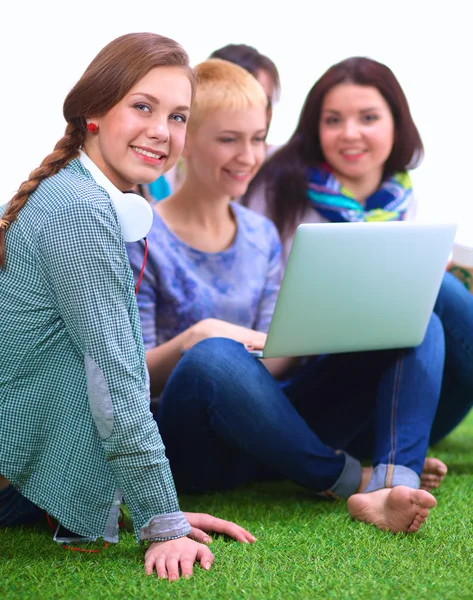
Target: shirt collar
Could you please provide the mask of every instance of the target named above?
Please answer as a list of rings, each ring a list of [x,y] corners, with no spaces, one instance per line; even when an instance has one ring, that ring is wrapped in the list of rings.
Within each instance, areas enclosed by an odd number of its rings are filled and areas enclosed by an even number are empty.
[[[79,158],[83,165],[91,174],[96,183],[102,187],[108,194],[114,206],[120,225],[125,242],[134,242],[146,237],[151,227],[153,219],[153,212],[149,203],[141,196],[137,194],[126,194],[119,190],[104,174],[84,151],[80,149],[79,154]]]

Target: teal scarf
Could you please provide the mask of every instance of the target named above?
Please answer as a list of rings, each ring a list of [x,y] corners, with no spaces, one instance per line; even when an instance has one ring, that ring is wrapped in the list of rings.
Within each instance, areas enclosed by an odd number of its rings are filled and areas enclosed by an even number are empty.
[[[321,168],[308,169],[307,195],[310,203],[316,211],[330,222],[393,221],[403,220],[407,209],[412,205],[413,195],[411,178],[407,172],[396,173],[391,177],[384,180],[379,189],[366,199],[364,207],[354,198],[352,193],[341,185],[329,169]]]

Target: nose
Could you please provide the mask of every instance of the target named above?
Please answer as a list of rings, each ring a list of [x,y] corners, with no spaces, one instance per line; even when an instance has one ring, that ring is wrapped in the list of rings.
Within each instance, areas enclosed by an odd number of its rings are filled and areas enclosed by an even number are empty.
[[[255,150],[250,140],[247,142],[243,142],[238,156],[238,160],[243,164],[249,166],[253,166],[256,162]]]
[[[344,121],[342,133],[345,139],[357,139],[360,134],[359,128],[356,120],[352,119],[348,119]]]
[[[160,142],[165,142],[169,141],[169,125],[168,121],[167,116],[163,115],[157,115],[150,127],[148,134],[151,138],[155,138]]]

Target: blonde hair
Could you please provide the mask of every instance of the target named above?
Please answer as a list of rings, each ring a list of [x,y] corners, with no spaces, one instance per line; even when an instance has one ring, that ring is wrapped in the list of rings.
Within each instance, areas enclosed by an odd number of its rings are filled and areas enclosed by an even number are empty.
[[[103,116],[123,98],[135,84],[153,68],[163,66],[181,66],[189,78],[193,92],[195,84],[194,70],[189,66],[188,55],[178,43],[171,39],[157,34],[144,32],[127,34],[117,38],[104,47],[92,61],[80,79],[65,98],[63,112],[67,124],[64,135],[56,144],[53,150],[21,185],[7,206],[0,223],[0,268],[5,264],[5,241],[6,231],[15,220],[30,196],[45,178],[54,175],[77,156],[86,136],[86,115]]]
[[[192,105],[190,118],[188,122],[188,130],[193,131],[198,127],[207,114],[219,109],[238,110],[260,106],[266,110],[268,100],[263,89],[255,77],[243,68],[225,60],[215,58],[206,60],[195,67],[197,83],[195,95]]]

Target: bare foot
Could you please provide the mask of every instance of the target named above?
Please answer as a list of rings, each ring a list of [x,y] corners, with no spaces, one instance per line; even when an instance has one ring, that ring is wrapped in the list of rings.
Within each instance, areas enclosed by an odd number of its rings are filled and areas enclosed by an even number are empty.
[[[437,489],[447,473],[447,467],[440,459],[427,457],[425,460],[423,470],[420,479],[420,489],[425,490],[429,492],[433,489]]]
[[[394,533],[403,532],[414,532],[419,530],[429,514],[429,509],[435,507],[437,503],[435,498],[427,491],[410,488],[406,486],[397,486],[393,488],[385,488],[365,494],[354,494],[348,500],[348,510],[352,518],[374,525],[383,530],[389,530]]]

